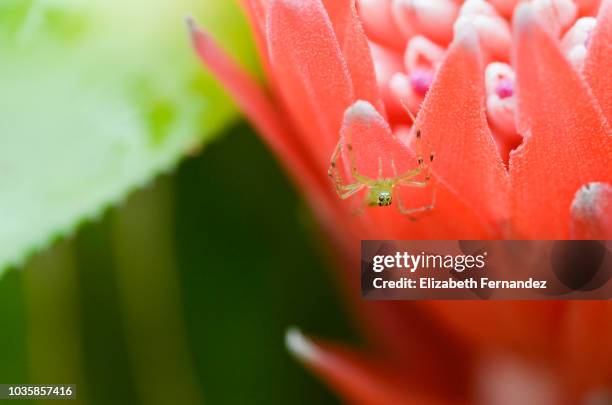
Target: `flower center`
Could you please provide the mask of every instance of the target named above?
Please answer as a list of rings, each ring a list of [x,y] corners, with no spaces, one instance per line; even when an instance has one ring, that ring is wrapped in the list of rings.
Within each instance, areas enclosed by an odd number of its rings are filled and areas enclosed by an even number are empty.
[[[513,96],[514,92],[514,84],[512,80],[506,77],[504,77],[498,82],[495,88],[496,93],[500,99],[505,99]]]
[[[426,69],[415,69],[410,76],[410,83],[414,91],[421,96],[425,96],[430,86],[433,81],[433,71]]]

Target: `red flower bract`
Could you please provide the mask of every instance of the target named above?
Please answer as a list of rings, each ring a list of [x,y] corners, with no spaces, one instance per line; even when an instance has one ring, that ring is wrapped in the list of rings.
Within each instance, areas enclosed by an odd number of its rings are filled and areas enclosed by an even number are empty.
[[[348,400],[359,403],[441,404],[446,403],[577,403],[612,388],[612,307],[607,303],[535,302],[364,302],[359,299],[358,248],[361,239],[476,239],[505,238],[528,239],[609,238],[612,233],[612,134],[609,123],[612,118],[612,0],[597,1],[537,0],[517,5],[517,0],[469,0],[464,3],[453,0],[361,0],[358,9],[353,0],[244,0],[267,78],[267,86],[260,86],[219,49],[208,35],[191,24],[195,48],[205,65],[219,78],[297,183],[336,248],[350,298],[372,343],[366,355],[289,332],[288,346]],[[351,202],[340,200],[326,174],[337,142],[350,138],[359,171],[389,171],[391,158],[400,171],[417,165],[414,134],[408,114],[401,112],[401,103],[416,112],[424,146],[436,155],[431,167],[430,188],[401,190],[403,199],[416,207],[436,190],[436,208],[412,221],[392,207],[367,209],[362,216],[351,215]],[[351,170],[344,170],[344,178],[351,180]],[[343,167],[350,166],[343,151]]]

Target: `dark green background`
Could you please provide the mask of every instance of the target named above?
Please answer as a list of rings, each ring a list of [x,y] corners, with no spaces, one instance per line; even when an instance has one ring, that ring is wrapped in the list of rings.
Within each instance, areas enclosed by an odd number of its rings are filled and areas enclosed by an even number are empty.
[[[135,193],[121,206],[106,213],[103,219],[84,225],[73,239],[57,242],[54,248],[35,257],[25,269],[13,269],[0,281],[0,383],[41,383],[62,382],[79,384],[80,404],[136,404],[165,403],[155,392],[164,392],[179,403],[187,403],[201,392],[206,404],[336,403],[333,395],[286,353],[283,340],[287,327],[295,325],[308,333],[346,340],[354,339],[334,283],[335,279],[321,247],[325,242],[307,208],[283,174],[275,160],[246,124],[238,123],[196,157],[189,158],[174,173]],[[143,387],[150,387],[154,399],[143,393]]]

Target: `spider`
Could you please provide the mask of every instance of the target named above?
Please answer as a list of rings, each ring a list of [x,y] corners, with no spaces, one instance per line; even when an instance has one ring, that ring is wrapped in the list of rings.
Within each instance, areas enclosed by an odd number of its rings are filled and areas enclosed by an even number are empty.
[[[434,159],[434,153],[429,154],[429,162],[425,163],[422,153],[421,136],[420,128],[416,124],[416,120],[412,113],[405,107],[415,125],[416,131],[416,146],[418,166],[399,175],[394,160],[390,161],[393,177],[384,177],[382,157],[379,157],[377,178],[373,178],[360,174],[357,168],[356,159],[350,139],[346,144],[347,153],[350,160],[350,166],[351,174],[356,182],[351,184],[344,184],[342,177],[337,166],[337,161],[345,145],[341,137],[332,156],[328,173],[334,184],[337,193],[341,199],[346,199],[367,187],[366,195],[357,214],[361,214],[366,206],[375,207],[386,207],[392,205],[393,200],[397,201],[398,210],[401,214],[408,215],[429,211],[434,208],[436,196],[434,188],[431,202],[427,205],[415,208],[406,208],[399,191],[399,186],[406,186],[420,188],[426,187],[430,178],[430,165]],[[424,173],[424,180],[415,179]]]

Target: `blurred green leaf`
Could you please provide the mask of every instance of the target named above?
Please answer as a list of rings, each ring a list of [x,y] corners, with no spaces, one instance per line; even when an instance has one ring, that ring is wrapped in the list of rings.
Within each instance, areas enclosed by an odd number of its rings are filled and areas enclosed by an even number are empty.
[[[176,387],[187,382],[184,374],[192,372],[206,404],[340,404],[331,391],[287,352],[283,338],[288,327],[295,325],[311,336],[322,336],[334,341],[351,342],[356,348],[364,345],[351,328],[342,297],[333,284],[338,280],[321,249],[326,240],[271,152],[245,123],[225,127],[223,137],[210,144],[198,157],[185,159],[171,176],[161,176],[150,186],[131,194],[122,207],[108,210],[102,221],[89,222],[71,239],[35,256],[23,269],[10,271],[0,281],[0,382],[21,384],[48,383],[70,372],[79,374],[70,383],[78,384],[79,405],[151,405],[150,394],[161,403],[167,396],[154,394],[161,389],[171,394]],[[177,369],[178,352],[187,350],[190,362]],[[35,405],[62,405],[63,401],[37,401]],[[186,405],[185,397],[175,395],[171,403]],[[142,351],[155,351],[158,355],[141,355]],[[163,382],[152,388],[151,378]],[[67,356],[66,361],[57,361],[58,356]],[[16,404],[29,405],[28,400]]]
[[[19,264],[30,253],[44,247],[54,238],[68,234],[81,222],[96,216],[106,207],[121,200],[129,191],[150,181],[156,174],[172,169],[181,157],[195,151],[235,115],[235,110],[213,79],[202,70],[193,54],[184,28],[183,17],[191,13],[213,32],[224,46],[237,52],[241,63],[252,66],[255,60],[246,25],[234,2],[209,0],[1,0],[0,5],[0,272],[8,266]]]

